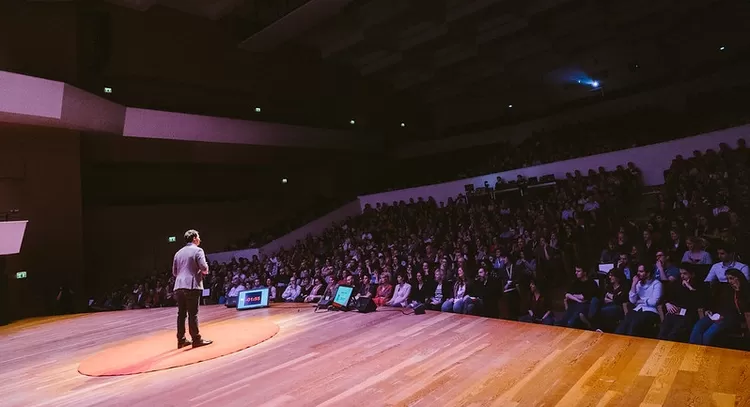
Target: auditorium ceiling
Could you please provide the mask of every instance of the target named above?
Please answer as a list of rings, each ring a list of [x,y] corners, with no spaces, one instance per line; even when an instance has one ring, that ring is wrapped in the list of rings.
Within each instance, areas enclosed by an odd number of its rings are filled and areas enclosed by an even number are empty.
[[[357,122],[380,128],[410,127],[421,131],[404,132],[405,137],[433,138],[512,124],[609,99],[666,86],[677,81],[692,80],[748,57],[750,41],[746,25],[750,18],[750,2],[710,0],[523,0],[110,0],[143,12],[160,6],[208,18],[231,32],[239,47],[249,53],[268,55],[297,52],[315,56],[316,68],[310,65],[296,67],[300,72],[313,69],[345,69],[366,85],[336,96],[354,104],[371,96],[367,89],[379,89],[375,112],[358,112]],[[328,85],[335,88],[336,77],[328,78]]]

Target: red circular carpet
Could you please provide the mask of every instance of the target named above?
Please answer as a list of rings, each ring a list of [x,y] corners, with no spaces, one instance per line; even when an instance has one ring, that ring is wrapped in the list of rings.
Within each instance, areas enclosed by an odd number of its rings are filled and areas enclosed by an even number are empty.
[[[262,319],[246,318],[241,319],[202,324],[200,328],[202,337],[215,341],[210,345],[198,348],[186,347],[178,350],[175,331],[161,331],[151,336],[113,346],[86,359],[79,366],[78,371],[82,374],[90,376],[112,376],[127,375],[162,370],[197,363],[230,354],[250,347],[271,338],[280,330],[275,323]]]

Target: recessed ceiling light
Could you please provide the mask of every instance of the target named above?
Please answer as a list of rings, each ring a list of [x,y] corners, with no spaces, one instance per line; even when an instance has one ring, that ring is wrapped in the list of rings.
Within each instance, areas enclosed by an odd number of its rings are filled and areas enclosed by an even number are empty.
[[[720,51],[724,51],[725,50],[725,46],[721,46],[719,49]]]
[[[512,108],[513,106],[514,105],[510,104],[509,103],[508,108]]]
[[[404,122],[403,121],[400,125],[402,128],[406,126]]]
[[[260,113],[261,112],[261,108],[259,107],[255,107],[255,111],[256,113]]]
[[[104,93],[109,94],[111,94],[113,91],[111,87],[104,87]]]
[[[354,125],[356,123],[354,119],[351,119],[350,122],[350,124]]]
[[[288,179],[284,178],[280,181],[284,184],[288,183]]]

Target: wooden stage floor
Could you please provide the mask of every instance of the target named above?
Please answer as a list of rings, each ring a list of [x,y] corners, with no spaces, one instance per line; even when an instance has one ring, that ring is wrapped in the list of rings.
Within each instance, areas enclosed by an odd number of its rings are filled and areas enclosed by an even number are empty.
[[[429,406],[723,406],[750,405],[750,353],[590,332],[433,312],[421,316],[409,315],[383,309],[371,314],[323,312],[314,314],[311,308],[293,308],[283,304],[268,309],[240,312],[220,306],[201,307],[201,322],[238,318],[269,318],[280,326],[280,331],[274,338],[241,352],[191,366],[133,376],[96,378],[80,375],[77,371],[78,362],[111,344],[164,329],[173,329],[176,313],[175,308],[113,312],[23,321],[0,329],[0,405],[5,406],[228,406],[329,406],[352,405],[375,406],[404,405]]]

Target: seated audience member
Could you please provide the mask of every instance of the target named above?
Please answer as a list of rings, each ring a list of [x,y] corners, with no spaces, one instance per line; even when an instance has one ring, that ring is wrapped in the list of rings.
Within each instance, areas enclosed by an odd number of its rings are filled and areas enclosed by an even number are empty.
[[[449,298],[444,302],[441,308],[442,312],[464,313],[464,304],[469,293],[471,292],[470,287],[471,283],[466,277],[463,267],[459,267],[457,270],[457,278],[455,283],[454,283],[452,292],[449,294]]]
[[[695,264],[712,265],[712,260],[710,254],[704,250],[705,242],[702,238],[696,237],[688,237],[686,241],[687,250],[685,251],[681,260],[684,263]]]
[[[622,269],[614,268],[608,274],[604,290],[604,294],[602,298],[596,297],[592,299],[588,316],[583,322],[591,328],[596,327],[597,332],[613,332],[618,324],[623,320],[626,314],[629,300],[628,297],[627,280]]]
[[[238,277],[234,277],[232,281],[232,286],[227,295],[227,297],[231,298],[234,297],[238,297],[240,292],[245,291],[246,289],[245,285],[242,283]]]
[[[409,299],[409,303],[414,305],[426,303],[427,297],[430,295],[429,290],[429,284],[427,284],[423,276],[423,271],[417,271],[415,275],[415,279],[411,283],[411,289]]]
[[[656,278],[664,282],[669,281],[675,281],[679,280],[680,276],[680,272],[679,268],[674,265],[671,260],[668,253],[666,253],[663,251],[658,251],[656,255],[656,262],[654,271]]]
[[[502,301],[504,302],[507,312],[507,318],[511,320],[517,320],[520,312],[520,301],[519,286],[522,276],[522,267],[515,265],[505,255],[502,257],[505,264],[505,268],[499,272],[499,276],[502,287]]]
[[[660,319],[657,307],[662,297],[662,284],[660,280],[654,278],[653,274],[646,270],[645,266],[639,265],[633,280],[629,294],[629,302],[635,306],[625,317],[618,327],[616,333],[621,334],[641,336],[645,336],[649,329],[658,324]]]
[[[393,287],[390,283],[390,278],[387,273],[383,273],[380,278],[380,283],[376,290],[376,294],[373,300],[377,306],[384,306],[392,298],[393,294]]]
[[[729,269],[724,272],[731,290],[720,291],[715,314],[712,310],[706,310],[703,317],[694,325],[690,337],[690,343],[702,345],[714,345],[730,333],[737,332],[744,328],[746,330],[750,323],[750,285],[744,273],[736,269]]]
[[[452,285],[449,281],[445,280],[445,275],[443,269],[436,269],[434,273],[434,280],[431,285],[430,292],[428,295],[427,308],[434,310],[441,310],[442,305],[452,289]]]
[[[530,296],[530,300],[528,314],[524,315],[519,318],[519,322],[528,322],[547,325],[554,325],[554,315],[551,310],[547,297],[543,294],[543,290],[537,285],[535,280],[532,278],[529,284]]]
[[[619,259],[615,266],[617,268],[621,269],[625,276],[626,280],[630,281],[635,273],[632,269],[633,267],[628,255],[626,254],[620,254]]]
[[[302,281],[300,284],[300,295],[294,300],[297,302],[304,302],[304,299],[309,295],[312,288],[312,284],[310,279],[307,277],[302,278],[301,276]]]
[[[371,277],[369,273],[363,272],[360,276],[360,284],[358,287],[356,298],[360,298],[362,297],[367,298],[372,298],[375,294],[375,287],[371,283]]]
[[[282,300],[286,302],[292,302],[296,300],[300,295],[301,291],[301,287],[297,283],[296,277],[291,277],[289,284],[286,288],[282,294]]]
[[[472,315],[479,315],[489,317],[497,317],[498,305],[499,299],[497,293],[499,291],[484,268],[480,268],[477,273],[477,279],[472,288],[472,291],[467,299],[464,308],[466,313]]]
[[[410,284],[405,281],[405,276],[401,274],[397,274],[397,283],[394,289],[392,298],[385,303],[386,306],[401,307],[405,307],[408,305],[409,297],[412,288]]]
[[[601,264],[616,264],[619,259],[619,254],[615,247],[615,240],[610,240],[607,247],[601,252],[599,262]]]
[[[726,244],[721,244],[717,249],[717,254],[720,261],[711,267],[705,281],[711,283],[718,282],[723,283],[727,282],[726,272],[730,269],[735,269],[739,271],[744,275],[746,279],[750,279],[750,275],[748,270],[748,266],[740,262],[735,260],[735,254],[732,248]]]
[[[269,297],[270,301],[277,301],[277,291],[276,287],[271,278],[267,278],[266,281],[266,286],[269,290]]]
[[[564,302],[566,310],[562,320],[555,322],[559,326],[576,327],[581,321],[580,316],[588,314],[592,299],[598,295],[598,287],[594,280],[590,279],[582,267],[576,265],[575,270],[576,279],[569,288],[564,298]]]
[[[680,281],[664,282],[665,308],[666,312],[660,328],[659,339],[684,342],[688,340],[692,327],[699,318],[699,311],[703,310],[705,306],[706,294],[703,282],[696,281],[694,272],[689,264],[685,263],[680,268]]]
[[[314,278],[314,283],[311,289],[309,294],[305,297],[304,302],[308,303],[317,302],[322,298],[326,290],[326,285],[325,281],[322,277],[318,276],[319,277]]]

